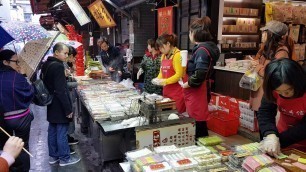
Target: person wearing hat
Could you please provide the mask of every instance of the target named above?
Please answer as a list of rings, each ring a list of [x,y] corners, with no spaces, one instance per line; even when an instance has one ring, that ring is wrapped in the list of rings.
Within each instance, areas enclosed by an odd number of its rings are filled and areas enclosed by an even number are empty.
[[[2,50],[0,53],[0,104],[1,110],[0,114],[4,119],[4,125],[7,131],[11,134],[21,138],[24,142],[24,148],[28,150],[29,148],[29,139],[30,133],[31,123],[34,118],[29,108],[31,102],[34,96],[34,88],[29,84],[22,71],[23,71],[18,62],[20,62],[16,53],[10,50]],[[16,161],[11,168],[12,170],[23,171],[29,171],[30,167],[30,157],[26,152],[22,151],[20,155],[16,160]]]
[[[267,38],[266,39],[265,41],[258,52],[255,59],[257,63],[255,70],[258,72],[259,76],[264,77],[264,73],[265,67],[270,62],[275,59],[286,58],[293,59],[291,60],[296,60],[296,56],[294,50],[294,43],[293,39],[286,35],[288,31],[288,29],[287,25],[283,23],[278,21],[273,20],[265,24],[267,25],[259,30],[263,30],[263,36]],[[261,87],[256,91],[251,91],[250,104],[251,109],[255,111],[255,114],[258,110],[262,99],[264,93],[262,87]]]

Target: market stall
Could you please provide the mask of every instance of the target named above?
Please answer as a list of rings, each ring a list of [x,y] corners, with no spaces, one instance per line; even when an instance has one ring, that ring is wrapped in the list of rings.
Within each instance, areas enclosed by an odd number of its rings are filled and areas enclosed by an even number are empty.
[[[128,89],[122,85],[106,79],[101,80],[84,77],[76,77],[79,83],[78,90],[79,103],[81,108],[80,112],[81,118],[81,128],[87,128],[89,136],[94,139],[94,145],[95,149],[100,155],[103,162],[118,159],[124,158],[124,153],[137,148],[152,147],[163,145],[175,144],[178,146],[188,146],[195,144],[194,139],[195,131],[194,120],[190,118],[185,118],[168,120],[168,117],[175,112],[172,101],[165,102],[162,107],[155,102],[156,107],[164,108],[166,107],[171,109],[159,109],[157,108],[150,113],[150,110],[143,115],[144,106],[150,106],[139,102],[143,102],[144,96],[140,96],[136,90]],[[147,95],[145,100],[152,98],[153,96]],[[155,95],[160,98],[161,96]],[[152,117],[150,115],[156,115]]]

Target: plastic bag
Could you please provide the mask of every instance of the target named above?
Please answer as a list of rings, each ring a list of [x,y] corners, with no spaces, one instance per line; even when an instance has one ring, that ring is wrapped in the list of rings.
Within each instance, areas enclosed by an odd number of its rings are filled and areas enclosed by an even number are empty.
[[[246,71],[244,75],[242,77],[239,83],[239,85],[241,88],[248,89],[253,91],[257,91],[262,84],[262,79],[255,70],[256,69],[253,69]]]

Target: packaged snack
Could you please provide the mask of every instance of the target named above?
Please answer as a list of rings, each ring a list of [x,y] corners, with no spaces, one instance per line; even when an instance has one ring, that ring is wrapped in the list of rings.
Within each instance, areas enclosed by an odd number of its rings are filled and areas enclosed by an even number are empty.
[[[175,153],[179,152],[179,149],[174,145],[170,145],[172,146],[163,146],[155,147],[154,150],[156,153]]]
[[[153,164],[148,166],[144,166],[143,169],[144,172],[172,172],[172,168],[167,162],[163,162],[161,163]]]
[[[296,44],[298,42],[300,27],[300,25],[292,26],[291,24],[289,27],[290,32],[289,30],[289,35],[294,41]]]
[[[185,158],[185,159],[170,161],[170,165],[174,168],[172,169],[179,170],[186,170],[191,169],[197,167],[198,163],[194,159],[190,158]]]
[[[153,152],[147,148],[143,148],[145,149],[135,150],[137,151],[131,151],[126,153],[126,158],[129,160],[134,161],[139,158],[142,157],[150,155],[154,154],[153,153]]]

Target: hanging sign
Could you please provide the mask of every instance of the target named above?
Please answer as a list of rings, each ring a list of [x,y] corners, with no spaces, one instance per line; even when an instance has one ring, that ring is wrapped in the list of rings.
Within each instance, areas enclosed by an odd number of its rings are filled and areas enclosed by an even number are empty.
[[[99,25],[101,29],[102,28],[112,27],[116,26],[116,24],[115,22],[104,5],[101,0],[96,0],[96,1],[89,5],[88,8],[91,13],[92,14]]]
[[[159,36],[164,33],[172,34],[173,32],[173,7],[171,6],[167,7],[161,8],[158,9],[158,36]]]

